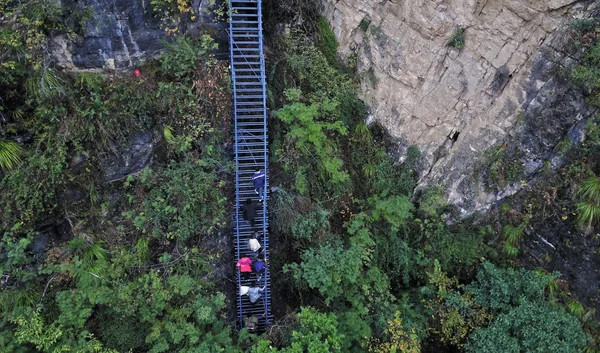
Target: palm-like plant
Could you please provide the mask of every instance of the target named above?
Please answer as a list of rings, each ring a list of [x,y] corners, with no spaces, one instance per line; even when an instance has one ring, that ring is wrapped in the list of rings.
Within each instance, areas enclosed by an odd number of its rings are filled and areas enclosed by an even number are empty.
[[[587,226],[591,228],[593,224],[600,220],[600,177],[592,177],[585,180],[580,187],[577,193],[581,198],[581,201],[577,203],[578,219],[581,223],[587,223]]]
[[[0,140],[0,168],[4,170],[8,170],[12,169],[21,162],[22,149],[20,145],[12,141]]]

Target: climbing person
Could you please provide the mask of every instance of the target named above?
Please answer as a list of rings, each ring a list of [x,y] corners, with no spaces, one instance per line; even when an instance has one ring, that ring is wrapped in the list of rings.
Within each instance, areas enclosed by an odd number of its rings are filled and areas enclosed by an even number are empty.
[[[256,194],[259,195],[259,201],[263,201],[265,194],[265,173],[259,168],[257,168],[252,177],[253,183],[255,190]]]
[[[257,214],[256,211],[256,203],[249,198],[248,198],[242,206],[242,214],[244,219],[249,222],[252,228],[256,227],[255,226],[255,219]]]
[[[258,326],[259,318],[256,316],[252,315],[252,316],[245,317],[244,320],[245,327],[250,333],[254,333],[258,330]]]
[[[263,272],[266,265],[267,259],[263,257],[263,258],[256,259],[252,264],[253,269],[258,275],[259,273],[259,281],[260,279],[260,273],[262,273]]]
[[[239,269],[241,277],[244,279],[248,279],[249,276],[252,271],[252,260],[248,257],[243,257],[236,263],[236,267]]]
[[[249,247],[252,252],[254,252],[258,253],[258,251],[261,247],[261,245],[257,239],[255,233],[249,241]]]
[[[263,293],[266,288],[266,286],[260,287],[256,287],[240,286],[240,296],[244,295],[248,295],[251,303],[256,303]]]

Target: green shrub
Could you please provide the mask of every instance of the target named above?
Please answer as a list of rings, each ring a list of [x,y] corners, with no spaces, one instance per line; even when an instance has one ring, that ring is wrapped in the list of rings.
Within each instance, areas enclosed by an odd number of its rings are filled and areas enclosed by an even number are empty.
[[[455,48],[460,50],[464,48],[464,33],[465,29],[463,27],[459,26],[455,29],[455,30],[451,37],[449,38],[448,43],[447,45]]]
[[[52,214],[58,205],[59,196],[68,178],[67,165],[68,167],[67,156],[68,152],[63,140],[51,138],[44,147],[27,156],[20,168],[15,169],[6,175],[0,182],[0,210],[2,210],[3,219],[0,229],[8,229],[18,223],[23,224],[26,230],[34,226],[35,222],[45,218]]]
[[[193,236],[203,236],[224,225],[226,212],[225,204],[226,198],[221,190],[224,185],[213,173],[206,171],[200,163],[182,162],[172,162],[168,167],[158,172],[145,171],[140,181],[142,190],[147,188],[146,194],[139,207],[131,211],[127,211],[125,215],[134,222],[137,229],[154,237],[161,238],[186,240]],[[132,198],[132,202],[137,201]]]
[[[590,177],[584,181],[577,192],[582,201],[577,203],[577,217],[578,221],[590,227],[600,220],[600,178],[596,177]]]
[[[466,344],[466,353],[472,353],[504,352],[512,353],[557,352],[572,353],[581,352],[588,339],[577,319],[561,310],[545,305],[527,301],[505,313],[501,314],[493,320],[489,327],[477,329],[470,337],[470,341]]]
[[[325,232],[328,231],[330,212],[320,208],[305,216],[301,214],[294,220],[291,227],[293,238],[311,240],[317,231]]]
[[[359,24],[359,28],[364,32],[366,33],[371,23],[371,20],[369,16],[365,16],[361,21]]]
[[[334,33],[328,23],[326,18],[320,16],[317,21],[319,36],[318,46],[321,51],[326,58],[330,65],[334,66],[338,66],[337,51],[338,43]]]
[[[219,47],[209,35],[202,35],[199,40],[194,40],[184,37],[177,37],[172,43],[166,43],[166,52],[162,54],[160,60],[162,72],[167,75],[172,75],[179,79],[184,76],[189,75],[194,71],[202,61],[210,63],[214,63],[215,59],[211,56],[210,51],[217,49]]]
[[[109,347],[121,352],[126,352],[131,350],[138,351],[148,351],[145,341],[145,337],[149,334],[150,324],[146,323],[140,323],[137,317],[117,312],[108,307],[104,307],[98,311],[95,320],[98,324],[98,337]]]
[[[21,157],[23,150],[20,145],[14,142],[5,140],[0,140],[0,169],[8,170],[12,169],[21,162]]]
[[[329,115],[336,109],[336,105],[331,103],[321,105],[315,104],[308,106],[302,103],[294,103],[277,110],[274,115],[286,125],[288,129],[285,139],[287,148],[278,151],[279,159],[287,170],[298,170],[296,177],[296,185],[308,185],[301,180],[307,177],[303,172],[307,167],[312,165],[319,178],[315,180],[313,175],[312,181],[319,183],[327,182],[329,184],[345,185],[349,180],[348,174],[342,169],[343,161],[337,157],[335,145],[327,135],[345,135],[348,131],[342,121],[327,122]],[[319,184],[307,184],[313,187]]]
[[[490,190],[497,190],[517,181],[523,177],[524,170],[524,166],[521,160],[523,153],[518,147],[510,145],[501,144],[491,147],[485,151],[482,171],[486,185]]]

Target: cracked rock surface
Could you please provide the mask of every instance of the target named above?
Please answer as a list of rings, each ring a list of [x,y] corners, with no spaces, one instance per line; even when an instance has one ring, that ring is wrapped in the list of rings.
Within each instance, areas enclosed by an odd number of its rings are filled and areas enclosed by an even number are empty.
[[[473,174],[485,150],[498,143],[515,138],[523,155],[524,179],[532,178],[565,133],[574,125],[591,113],[581,93],[572,87],[568,81],[557,77],[559,69],[572,63],[566,24],[573,18],[584,16],[592,1],[556,0],[542,1],[516,0],[324,0],[325,13],[340,43],[339,52],[344,59],[356,52],[358,70],[364,74],[362,85],[364,99],[372,108],[372,117],[406,145],[415,144],[422,150],[425,160],[421,173],[421,186],[434,183],[445,187],[449,195],[449,201],[461,207],[465,213],[486,208],[496,200],[519,190],[515,184],[495,193],[485,189]],[[448,45],[449,39],[458,27],[464,28],[464,48],[459,50]],[[515,133],[517,123],[524,120],[526,125]]]

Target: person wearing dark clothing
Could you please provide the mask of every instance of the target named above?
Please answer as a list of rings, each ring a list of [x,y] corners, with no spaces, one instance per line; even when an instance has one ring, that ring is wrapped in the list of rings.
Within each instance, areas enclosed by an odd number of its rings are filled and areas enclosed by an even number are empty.
[[[253,183],[255,190],[255,191],[259,197],[259,201],[263,200],[265,196],[265,174],[259,167],[254,173],[252,177]]]
[[[255,219],[257,215],[256,208],[257,210],[257,204],[250,199],[247,199],[243,205],[242,206],[242,213],[244,220],[250,222],[251,227],[254,228],[255,226]]]
[[[251,316],[244,318],[245,327],[247,328],[248,332],[253,333],[257,332],[258,328],[259,319],[258,317],[253,315],[254,316]]]

